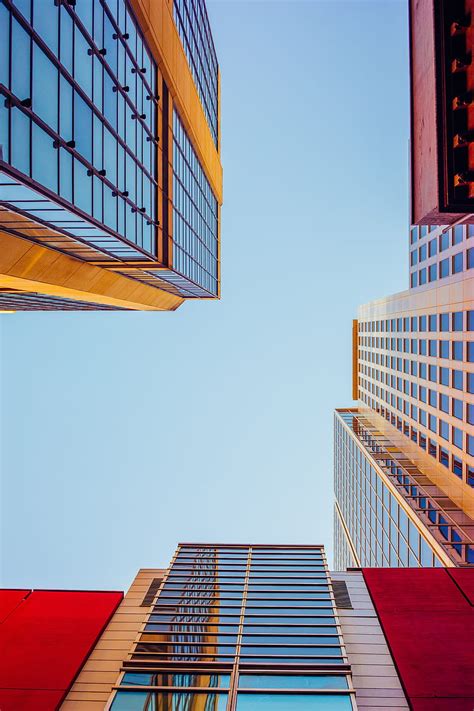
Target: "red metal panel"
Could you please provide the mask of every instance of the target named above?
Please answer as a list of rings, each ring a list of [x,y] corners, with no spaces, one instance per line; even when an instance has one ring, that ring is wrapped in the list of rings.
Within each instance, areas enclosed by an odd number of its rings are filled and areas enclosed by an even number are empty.
[[[414,711],[471,711],[474,707],[474,609],[446,569],[364,569],[363,574],[406,693]],[[474,570],[465,569],[464,579],[474,576]]]
[[[49,591],[34,591],[16,607],[0,626],[0,707],[2,711],[52,711],[58,707],[123,597],[122,592]]]
[[[474,605],[474,577],[472,569],[453,568],[448,570],[449,575],[450,575],[469,601],[471,605]]]
[[[41,690],[37,689],[33,690],[22,690],[0,689],[0,702],[2,711],[34,711],[51,711],[59,708],[65,694],[62,690],[50,691]]]
[[[2,623],[31,591],[24,589],[16,590],[18,589],[4,589],[0,591],[0,624]]]

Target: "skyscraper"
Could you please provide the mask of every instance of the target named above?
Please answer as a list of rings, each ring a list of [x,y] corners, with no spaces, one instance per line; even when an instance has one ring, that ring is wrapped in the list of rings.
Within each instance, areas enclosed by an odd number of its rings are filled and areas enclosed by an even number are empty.
[[[409,290],[360,307],[354,333],[354,400],[358,401],[357,409],[337,411],[335,434],[336,544],[337,566],[342,565],[350,549],[350,559],[364,565],[430,565],[432,552],[436,564],[466,565],[474,563],[474,346],[474,280],[470,272],[471,226],[459,225],[453,228],[428,230],[416,227],[411,230],[411,253],[423,258],[416,271],[418,283]],[[469,267],[445,277],[441,271],[443,263],[458,264]],[[425,284],[425,274],[439,268],[438,279]],[[445,243],[453,254],[445,258],[442,253]],[[407,531],[412,526],[420,530],[421,537]]]
[[[0,705],[4,711],[18,711],[18,700],[23,699],[22,711],[104,711],[319,711],[385,711],[389,708],[420,711],[471,711],[474,696],[472,635],[474,631],[473,569],[388,570],[370,569],[332,573],[327,568],[323,547],[311,545],[239,545],[200,543],[180,544],[167,570],[142,569],[118,607],[120,593],[0,591],[0,643],[12,660],[0,668]],[[29,644],[30,630],[35,631],[33,649]],[[45,656],[37,660],[42,645]]]
[[[474,304],[474,217],[469,166],[461,163],[471,160],[472,98],[472,68],[470,62],[474,42],[469,1],[435,3],[427,0],[410,3],[412,132],[412,221],[431,223],[411,226],[409,242],[409,290],[360,306],[353,328],[353,397],[358,407],[335,411],[335,527],[336,565],[421,566],[438,565],[461,566],[474,564]],[[462,95],[465,101],[458,107],[455,98]]]
[[[218,298],[220,291],[219,250],[219,213],[222,200],[222,171],[220,160],[219,68],[204,0],[194,3],[189,0],[81,0],[57,2],[53,0],[8,0],[0,5],[0,309],[119,309],[174,310],[187,298]]]

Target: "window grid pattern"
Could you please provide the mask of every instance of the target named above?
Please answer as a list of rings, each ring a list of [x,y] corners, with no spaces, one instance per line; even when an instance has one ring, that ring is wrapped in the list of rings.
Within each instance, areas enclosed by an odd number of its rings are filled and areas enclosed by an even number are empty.
[[[0,185],[0,201],[12,208],[44,221],[112,256],[123,259],[135,259],[156,254],[157,194],[156,84],[157,68],[125,0],[92,0],[73,4],[19,0],[14,4],[7,0],[0,7],[0,44],[4,53],[0,62],[0,91],[4,97],[0,104],[0,133],[1,159],[27,180],[23,188]],[[31,188],[38,186],[48,192],[41,196]],[[68,212],[67,205],[90,220],[79,219],[77,212]],[[60,204],[52,205],[47,196],[52,195]]]
[[[336,502],[334,513],[334,569],[337,571],[343,571],[353,567],[360,567],[360,563],[355,558],[352,552],[351,545],[343,525],[340,512]]]
[[[288,708],[330,708],[339,711],[353,709],[351,679],[334,604],[334,599],[323,548],[310,546],[234,546],[203,544],[184,544],[179,547],[165,576],[153,608],[129,661],[125,662],[111,709],[146,709],[146,704],[175,698],[173,709],[204,709],[203,694],[206,698],[206,709],[229,711],[256,708],[265,696],[277,694],[288,697]],[[140,696],[136,706],[126,706],[137,692]],[[303,695],[311,705],[305,707],[297,700]]]
[[[435,540],[457,566],[474,564],[474,541],[465,517],[451,501],[445,510],[446,495],[436,487],[398,450],[397,446],[378,431],[368,418],[354,411],[338,411],[335,416],[335,487],[337,504],[351,537],[355,549],[363,566],[392,567],[425,567],[443,565],[435,550]],[[427,530],[427,537],[422,536],[412,519],[393,493],[395,489]],[[388,486],[377,471],[375,461],[389,479],[392,487]],[[433,544],[429,540],[428,535],[432,536]]]
[[[173,11],[175,22],[202,105],[216,148],[218,144],[218,64],[206,8],[204,0],[174,0]]]
[[[218,294],[218,203],[201,165],[181,122],[178,113],[174,109],[173,116],[173,269],[190,283],[188,288],[193,289],[197,295],[214,296]]]
[[[416,316],[376,320],[360,320],[358,327],[358,383],[360,400],[386,419],[408,438],[469,486],[474,486],[474,439],[472,427],[474,423],[474,311],[459,310],[422,313]]]
[[[474,266],[474,225],[459,224],[453,227],[443,226],[413,226],[410,231],[410,251],[409,258],[410,280],[410,288],[414,289],[431,285],[436,282],[444,283],[448,281],[453,281],[466,275]]]

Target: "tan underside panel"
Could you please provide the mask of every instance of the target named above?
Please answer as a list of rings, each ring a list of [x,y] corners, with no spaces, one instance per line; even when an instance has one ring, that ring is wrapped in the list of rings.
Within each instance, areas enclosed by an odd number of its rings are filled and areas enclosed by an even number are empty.
[[[135,310],[175,310],[184,300],[179,297],[104,269],[11,235],[0,230],[0,288],[31,292]]]

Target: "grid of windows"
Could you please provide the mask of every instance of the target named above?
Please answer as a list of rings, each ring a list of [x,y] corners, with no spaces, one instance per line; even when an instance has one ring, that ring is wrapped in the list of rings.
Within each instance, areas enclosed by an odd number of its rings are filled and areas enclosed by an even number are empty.
[[[335,487],[337,504],[350,535],[352,543],[363,566],[396,567],[442,565],[434,549],[435,540],[456,564],[474,564],[474,540],[470,533],[472,529],[467,519],[454,503],[409,461],[403,453],[374,426],[368,418],[355,411],[337,411],[335,417]],[[395,495],[395,490],[433,538],[433,544],[419,532],[413,518]],[[379,474],[377,466],[383,471],[390,485]]]
[[[474,486],[474,441],[471,424],[474,401],[474,311],[459,310],[359,322],[358,364],[359,376],[359,396],[361,400],[392,423],[406,436],[470,486]]]
[[[340,571],[344,571],[348,568],[356,567],[360,567],[360,562],[355,557],[352,551],[349,539],[345,531],[337,502],[336,501],[334,515],[334,559],[335,570]]]
[[[118,258],[137,259],[156,254],[157,194],[156,84],[157,68],[125,0],[92,0],[74,3],[39,2],[31,0],[6,1],[0,5],[0,94],[0,157],[4,164],[26,179],[23,186],[0,179],[0,202],[21,213],[57,227],[68,234]]]
[[[309,546],[238,546],[185,544],[179,547],[165,576],[153,608],[129,661],[124,662],[124,671],[114,697],[112,709],[144,709],[167,702],[170,709],[208,709],[227,711],[267,707],[271,702],[286,709],[330,709],[345,711],[353,708],[351,680],[334,605],[332,589],[322,548]]]
[[[195,82],[214,142],[218,146],[218,64],[204,0],[174,0],[174,19]]]
[[[443,226],[415,226],[410,229],[410,287],[415,288],[445,279],[452,276],[466,272],[474,267],[474,225],[459,224],[453,227]]]
[[[175,109],[173,116],[173,269],[195,285],[195,290],[204,295],[216,295],[218,291],[218,204],[198,158],[184,129],[178,114]]]

